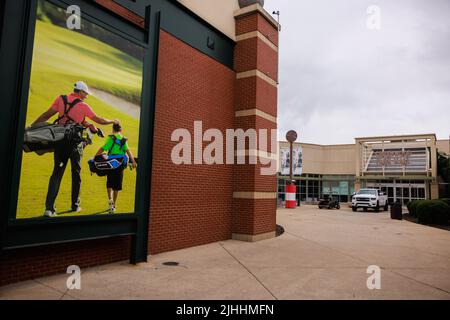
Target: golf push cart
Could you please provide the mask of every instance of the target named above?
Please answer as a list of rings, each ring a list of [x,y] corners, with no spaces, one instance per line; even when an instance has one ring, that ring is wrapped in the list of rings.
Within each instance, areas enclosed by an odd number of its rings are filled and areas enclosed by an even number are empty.
[[[328,209],[333,209],[335,208],[339,210],[340,209],[339,196],[337,195],[326,195],[325,198],[320,200],[318,205],[319,207],[319,209],[327,208]]]

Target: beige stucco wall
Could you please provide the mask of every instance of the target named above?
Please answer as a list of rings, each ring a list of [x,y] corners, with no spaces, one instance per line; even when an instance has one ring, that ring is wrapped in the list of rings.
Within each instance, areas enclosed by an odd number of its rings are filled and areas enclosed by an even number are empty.
[[[310,174],[335,175],[354,175],[355,173],[356,160],[355,153],[355,145],[330,145],[326,146],[311,144],[296,143],[294,146],[301,146],[303,149],[303,174]],[[289,148],[289,144],[285,142],[280,142],[280,148]]]
[[[323,156],[323,147],[318,145],[314,145],[300,144],[303,149],[303,174],[322,174]]]
[[[447,154],[450,154],[450,147],[449,140],[438,140],[437,143],[437,147],[439,151],[444,152]]]
[[[238,0],[177,0],[193,12],[232,39],[235,40],[235,28],[234,11],[239,10],[239,4]]]
[[[329,146],[323,146],[323,162],[322,166],[323,170],[323,174],[339,174],[354,175],[355,173],[356,160],[355,153],[355,145],[333,145]]]

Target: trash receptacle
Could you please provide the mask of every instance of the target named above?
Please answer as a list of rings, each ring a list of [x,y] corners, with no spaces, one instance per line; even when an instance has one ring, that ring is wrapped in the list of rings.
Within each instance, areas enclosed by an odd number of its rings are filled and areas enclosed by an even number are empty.
[[[391,212],[391,219],[400,220],[404,219],[403,218],[402,211],[402,205],[400,202],[396,202],[391,205],[390,214]]]

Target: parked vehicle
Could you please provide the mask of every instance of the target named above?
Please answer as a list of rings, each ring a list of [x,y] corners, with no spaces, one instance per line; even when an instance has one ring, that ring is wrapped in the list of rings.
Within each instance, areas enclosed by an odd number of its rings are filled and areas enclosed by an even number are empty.
[[[386,211],[389,209],[388,196],[383,192],[377,189],[362,189],[353,196],[352,201],[352,209],[355,213],[359,208],[363,208],[364,211],[366,211],[370,208],[375,210],[375,212],[379,212],[382,207]]]
[[[324,199],[322,199],[320,200],[318,205],[319,209],[328,208],[326,209],[331,209],[335,208],[339,210],[340,208],[339,198],[338,196],[334,197],[331,195],[330,195]]]
[[[348,207],[351,208],[352,208],[352,204],[353,198],[356,194],[356,192],[353,192],[351,196],[350,197],[350,201],[348,203]]]

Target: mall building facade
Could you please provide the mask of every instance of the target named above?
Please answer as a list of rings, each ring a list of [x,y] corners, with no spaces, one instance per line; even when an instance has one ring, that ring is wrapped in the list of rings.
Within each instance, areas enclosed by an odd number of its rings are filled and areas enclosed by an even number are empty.
[[[306,203],[314,203],[319,199],[331,194],[339,197],[341,202],[350,202],[352,194],[362,188],[376,188],[386,192],[391,203],[398,201],[406,205],[410,200],[423,199],[434,199],[439,198],[439,180],[437,174],[437,151],[449,155],[449,140],[437,140],[435,134],[391,136],[378,137],[356,138],[354,144],[336,145],[319,145],[303,143],[295,143],[294,146],[302,149],[302,174],[293,177],[297,186],[297,200]],[[285,186],[289,179],[288,175],[278,174],[278,194],[279,202],[283,201]],[[286,142],[280,142],[280,150],[286,150],[290,145]]]

